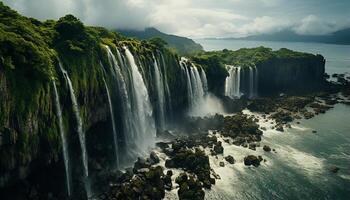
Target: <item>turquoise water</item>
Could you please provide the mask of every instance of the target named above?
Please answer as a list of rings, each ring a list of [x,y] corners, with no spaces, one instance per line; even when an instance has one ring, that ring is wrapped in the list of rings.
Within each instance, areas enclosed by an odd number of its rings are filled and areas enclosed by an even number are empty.
[[[343,73],[345,72],[350,73],[350,45],[342,45],[328,44],[314,43],[292,42],[280,42],[258,41],[230,40],[207,40],[201,39],[195,41],[202,45],[205,50],[221,50],[225,48],[232,50],[236,50],[242,48],[250,48],[262,46],[269,47],[275,50],[282,48],[288,48],[294,50],[303,52],[307,52],[315,54],[319,54],[323,55],[326,59],[326,72],[330,74],[337,73]]]
[[[269,129],[264,134],[260,145],[268,145],[272,148],[276,149],[277,153],[269,152],[264,152],[261,147],[255,151],[232,145],[224,144],[224,156],[231,155],[238,161],[233,165],[226,164],[224,168],[219,166],[219,161],[224,160],[221,156],[219,159],[211,158],[211,165],[214,169],[221,177],[217,182],[213,189],[207,192],[206,199],[284,199],[293,200],[316,199],[335,199],[344,200],[349,199],[350,185],[350,107],[342,104],[339,104],[325,114],[317,116],[309,120],[300,120],[300,124],[292,124],[292,129],[286,129],[284,133],[278,132],[268,128],[271,126],[270,122],[260,122],[260,125]],[[244,166],[243,161],[244,156],[251,155],[262,155],[267,161],[262,163],[258,168]],[[334,166],[340,167],[339,172],[335,174],[329,170]],[[312,133],[313,130],[317,130],[317,133]]]
[[[350,106],[342,104],[337,104],[325,114],[319,115],[309,120],[300,120],[300,124],[292,124],[292,129],[286,129],[284,134],[268,128],[273,125],[260,119],[260,125],[269,129],[264,134],[261,145],[268,145],[276,149],[277,153],[268,153],[259,148],[255,151],[230,145],[224,145],[226,155],[233,155],[238,162],[232,166],[227,165],[223,168],[218,166],[220,159],[211,159],[211,164],[221,177],[212,191],[207,191],[206,199],[286,199],[290,200],[319,199],[335,199],[343,200],[350,199]],[[299,51],[323,54],[326,59],[326,73],[350,73],[350,46],[309,43],[271,42],[239,41],[197,40],[207,50],[217,50],[225,48],[235,50],[244,47],[266,46],[275,49],[284,47]],[[258,168],[244,166],[243,157],[250,154],[261,155],[268,160]],[[329,171],[334,166],[340,167],[339,172],[335,174]],[[311,133],[314,129],[318,133]]]

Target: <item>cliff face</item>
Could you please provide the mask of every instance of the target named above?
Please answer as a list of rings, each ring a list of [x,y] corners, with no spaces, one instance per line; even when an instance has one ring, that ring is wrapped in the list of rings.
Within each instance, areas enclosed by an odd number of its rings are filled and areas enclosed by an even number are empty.
[[[279,50],[275,51],[269,48],[261,47],[249,49],[245,48],[235,51],[228,50],[207,52],[202,52],[192,57],[193,61],[205,66],[209,65],[207,73],[211,80],[211,91],[216,94],[220,95],[224,94],[225,86],[225,78],[229,75],[223,65],[231,65],[236,68],[240,68],[240,74],[235,73],[235,76],[240,76],[240,92],[248,96],[262,96],[283,93],[301,93],[319,89],[324,84],[325,61],[323,56],[306,53],[298,52],[283,48]],[[222,71],[217,69],[224,69],[224,74]],[[214,66],[215,70],[210,69]]]
[[[90,157],[90,167],[97,159],[105,167],[110,164],[113,156],[111,117],[106,87],[109,91],[114,105],[115,122],[118,130],[122,130],[123,126],[122,121],[121,95],[107,53],[106,44],[110,47],[115,57],[117,57],[117,49],[124,55],[124,46],[128,48],[134,56],[147,88],[154,111],[151,115],[156,115],[158,102],[155,85],[154,66],[155,58],[161,67],[162,78],[167,82],[171,95],[171,107],[179,113],[186,108],[186,86],[181,78],[181,69],[179,65],[179,57],[165,48],[155,43],[124,38],[117,34],[102,28],[86,27],[77,19],[73,16],[69,15],[57,21],[42,22],[21,16],[7,7],[0,3],[0,167],[0,195],[3,188],[14,184],[19,180],[27,178],[36,173],[41,181],[45,180],[45,171],[54,166],[61,168],[54,173],[64,176],[62,148],[57,111],[55,105],[55,95],[52,82],[56,83],[62,110],[62,119],[71,157],[72,167],[71,172],[81,174],[82,168],[76,119],[74,116],[68,84],[59,66],[59,59],[70,78],[79,107],[83,125],[83,129],[86,134],[87,151]],[[124,76],[129,76],[129,69],[125,69]],[[121,140],[129,133],[120,133]],[[100,148],[104,149],[109,153],[101,154]]]
[[[311,55],[305,58],[273,58],[263,62],[257,64],[256,68],[258,71],[257,81],[258,83],[258,95],[261,96],[271,95],[281,93],[303,93],[319,89],[321,88],[324,82],[325,65],[325,61],[323,57],[319,55]],[[244,93],[248,93],[249,89],[249,68],[243,68],[242,81],[241,79],[242,91]]]

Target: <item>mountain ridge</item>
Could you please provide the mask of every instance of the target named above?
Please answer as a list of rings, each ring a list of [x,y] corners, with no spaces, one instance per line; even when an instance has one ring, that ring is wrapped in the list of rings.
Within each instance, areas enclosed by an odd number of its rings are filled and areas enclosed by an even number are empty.
[[[252,35],[244,37],[240,37],[236,38],[232,37],[224,38],[211,38],[209,39],[230,40],[240,40],[263,41],[276,41],[299,42],[313,42],[322,43],[333,44],[346,45],[350,45],[350,28],[346,28],[346,29],[339,30],[329,34],[325,35],[300,35],[291,30],[283,30],[275,33],[267,34],[262,34]]]
[[[162,39],[167,42],[169,47],[176,49],[180,54],[187,54],[195,51],[199,51],[203,50],[203,47],[199,44],[193,41],[192,39],[184,37],[171,34],[167,34],[162,32],[155,28],[151,27],[147,28],[144,28],[146,29],[140,31],[136,30],[125,30],[121,29],[116,31],[126,36],[131,37],[132,37],[143,40],[152,39],[150,38],[158,37]]]

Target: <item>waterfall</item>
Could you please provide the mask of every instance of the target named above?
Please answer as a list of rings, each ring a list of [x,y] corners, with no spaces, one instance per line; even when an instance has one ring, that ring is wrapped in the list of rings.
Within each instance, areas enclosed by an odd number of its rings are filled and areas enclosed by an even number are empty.
[[[157,60],[153,54],[154,65],[155,85],[156,86],[157,98],[158,118],[159,126],[162,130],[164,128],[165,114],[165,104],[164,89],[164,85],[162,73],[159,68]]]
[[[201,103],[202,100],[203,102],[204,94],[204,89],[203,84],[198,71],[197,67],[196,67],[193,65],[192,64],[191,71],[191,81],[192,89],[194,97],[195,102],[192,103],[196,104]]]
[[[124,47],[125,51],[125,54],[131,69],[131,90],[133,98],[132,101],[132,111],[134,118],[133,117],[134,123],[134,127],[136,131],[135,133],[134,140],[137,148],[143,151],[147,149],[149,145],[154,143],[154,139],[156,135],[155,127],[155,123],[153,117],[153,113],[147,89],[137,65],[136,64],[134,57],[131,53],[127,47]]]
[[[258,94],[258,70],[256,66],[252,67],[250,65],[249,70],[249,98],[253,98],[257,96]]]
[[[230,76],[226,77],[225,84],[225,96],[227,96],[233,99],[235,98],[239,98],[241,96],[240,89],[240,83],[241,69],[242,68],[229,65],[226,65],[229,75]]]
[[[253,98],[254,96],[254,71],[252,70],[255,70],[251,67],[249,67],[249,98]]]
[[[67,72],[63,67],[61,62],[59,62],[59,65],[62,72],[68,84],[73,108],[77,122],[77,130],[79,137],[82,154],[82,159],[84,171],[84,175],[86,179],[89,175],[88,170],[88,160],[86,148],[85,139],[85,134],[83,131],[83,127],[82,120],[80,116],[79,106],[78,105],[77,100],[75,96],[75,93],[73,88],[72,83]]]
[[[164,57],[161,51],[160,53],[159,51],[162,62],[163,70],[163,75],[165,90],[166,95],[167,99],[167,109],[166,113],[167,112],[169,117],[172,118],[173,112],[172,106],[172,102],[171,95],[168,83],[167,72],[167,68],[165,62]]]
[[[191,78],[189,70],[187,66],[187,59],[182,57],[180,61],[180,66],[184,69],[186,78],[187,88],[187,94],[190,107],[193,105],[193,93],[192,89]]]
[[[180,63],[181,70],[182,70],[184,75],[186,76],[187,92],[189,104],[189,115],[194,116],[205,116],[209,114],[224,113],[224,110],[221,101],[213,95],[208,92],[208,87],[207,78],[204,70],[202,69],[199,70],[194,64],[188,62],[187,58],[181,58]]]
[[[124,146],[127,148],[133,148],[130,146],[134,144],[135,132],[134,128],[133,130],[134,125],[133,116],[131,109],[131,104],[127,88],[126,82],[119,65],[114,55],[108,46],[106,46],[107,51],[108,55],[108,59],[111,67],[112,67],[112,74],[115,79],[117,83],[118,89],[117,93],[120,98],[121,98],[121,102],[123,126],[124,137],[126,145]],[[126,68],[124,62],[122,59],[122,56],[118,49],[116,48],[118,59],[123,67],[125,70]]]
[[[63,124],[62,113],[61,105],[60,102],[58,92],[55,81],[53,81],[53,85],[55,94],[55,105],[59,122],[59,129],[61,137],[62,142],[62,146],[64,162],[66,178],[66,183],[68,196],[72,195],[71,194],[71,188],[70,183],[71,177],[70,179],[69,164],[69,158],[68,145],[66,140],[66,136]]]
[[[206,94],[208,91],[208,85],[206,75],[204,69],[201,69],[201,80],[203,84],[204,93]]]
[[[258,95],[258,79],[259,81],[258,76],[258,69],[255,65],[254,70],[255,68],[254,73],[255,71],[254,76],[254,94],[256,98]]]
[[[104,83],[107,94],[108,99],[109,107],[111,118],[112,127],[113,131],[113,135],[115,151],[116,161],[116,166],[119,167],[119,157],[118,152],[119,154],[118,141],[118,137],[116,129],[115,121],[114,116],[113,107],[110,94],[109,89],[105,80],[105,78],[103,78]]]

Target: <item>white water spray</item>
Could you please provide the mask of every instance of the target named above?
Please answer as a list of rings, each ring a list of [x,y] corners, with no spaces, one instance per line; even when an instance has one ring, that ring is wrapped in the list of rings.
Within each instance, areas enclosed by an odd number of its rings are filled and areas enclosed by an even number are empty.
[[[55,94],[55,104],[58,118],[59,124],[59,129],[62,142],[62,146],[64,162],[66,178],[66,183],[68,196],[72,195],[71,194],[71,188],[70,183],[71,181],[69,167],[69,157],[68,146],[66,138],[66,134],[64,128],[62,116],[62,111],[58,92],[55,81],[53,81],[52,80]]]
[[[240,83],[241,69],[242,68],[229,65],[226,65],[229,75],[230,76],[226,77],[225,84],[225,96],[227,96],[233,99],[236,98],[240,98],[241,94],[240,89]]]

